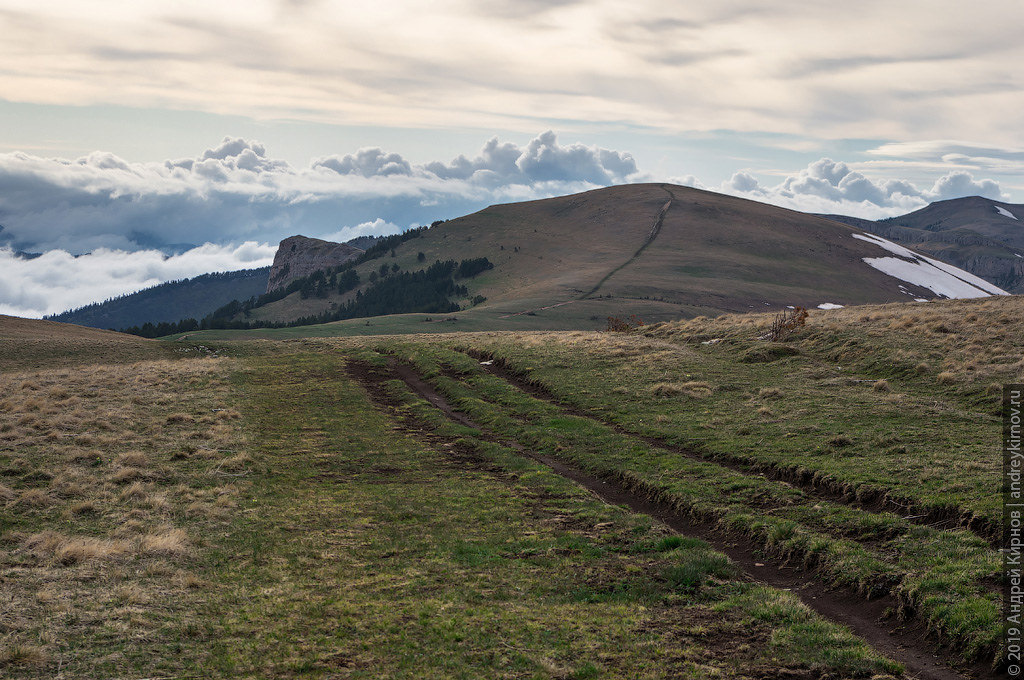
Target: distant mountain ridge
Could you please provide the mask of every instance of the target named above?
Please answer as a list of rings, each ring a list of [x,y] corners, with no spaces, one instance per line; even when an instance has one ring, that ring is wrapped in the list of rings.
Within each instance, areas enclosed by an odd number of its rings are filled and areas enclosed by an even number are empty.
[[[1007,203],[977,196],[938,201],[906,215],[875,221],[840,215],[821,216],[868,231],[924,254],[970,272],[1012,293],[1024,294],[1024,205]]]
[[[211,328],[258,328],[352,319],[351,312],[387,295],[388,305],[375,305],[375,315],[433,313],[446,306],[492,320],[499,329],[512,317],[557,317],[569,327],[594,327],[610,316],[627,316],[639,309],[647,322],[687,316],[802,306],[812,307],[1006,294],[1002,289],[969,273],[835,221],[740,198],[670,184],[637,184],[609,187],[561,197],[494,206],[417,231],[412,238],[386,237],[355,260],[293,282],[289,287],[248,304],[230,305]],[[453,295],[441,304],[432,299],[422,310],[406,302],[417,299],[418,290],[401,288],[403,280],[418,286],[416,276],[448,261],[454,266],[478,260],[488,263],[484,272],[457,280]],[[282,250],[291,251],[291,240],[284,240]]]
[[[103,329],[123,329],[148,323],[175,322],[188,318],[201,319],[220,307],[236,299],[246,299],[263,293],[267,285],[270,267],[210,274],[164,283],[141,291],[45,317],[49,320]]]

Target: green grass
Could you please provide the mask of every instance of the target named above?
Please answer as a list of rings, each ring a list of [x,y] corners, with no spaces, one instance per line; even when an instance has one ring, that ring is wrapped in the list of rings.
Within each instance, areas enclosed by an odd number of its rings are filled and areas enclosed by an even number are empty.
[[[817,568],[822,578],[869,594],[887,591],[964,658],[998,655],[998,555],[985,540],[956,525],[960,514],[975,518],[975,529],[998,518],[999,425],[995,384],[1021,381],[1022,302],[1017,298],[817,311],[778,353],[756,340],[771,318],[742,316],[664,324],[637,333],[533,332],[318,338],[299,328],[272,341],[160,343],[76,330],[49,343],[51,328],[8,327],[0,415],[0,570],[7,599],[0,657],[4,677],[72,675],[247,677],[661,677],[756,676],[787,667],[850,677],[899,671],[843,629],[809,612],[792,594],[751,585],[712,547],[603,502],[478,431],[455,425],[395,379],[380,386],[394,407],[373,403],[347,372],[353,359],[383,367],[389,354],[410,363],[452,403],[492,433],[744,532],[769,553]],[[547,389],[556,403],[536,398],[482,369],[467,348],[494,354]],[[755,473],[762,465],[822,483],[825,497]],[[885,497],[907,503],[898,515],[856,507],[828,494],[872,501]],[[951,517],[927,526],[900,516],[944,508]]]
[[[351,677],[663,677],[670,667],[697,678],[710,666],[729,677],[745,668],[807,665],[858,674],[894,669],[846,633],[829,627],[838,644],[829,659],[781,639],[756,652],[721,653],[711,644],[681,634],[687,624],[699,626],[715,611],[716,625],[739,637],[750,634],[743,610],[729,604],[734,597],[762,603],[782,597],[780,608],[795,621],[814,619],[793,597],[732,580],[735,569],[704,544],[687,541],[664,550],[665,530],[623,510],[604,505],[561,478],[506,449],[474,438],[471,431],[448,424],[393,382],[386,387],[407,412],[445,438],[427,445],[394,428],[393,417],[368,403],[362,390],[345,376],[345,359],[337,354],[302,354],[252,362],[240,385],[253,407],[253,425],[266,454],[234,535],[220,547],[223,614],[214,643],[216,674],[325,677],[343,667]],[[479,459],[452,458],[449,449],[456,444]],[[771,616],[752,628],[764,636],[777,619]],[[682,628],[660,626],[663,616],[672,616]]]
[[[516,390],[499,378],[484,374],[469,357],[436,344],[428,346],[393,342],[382,347],[415,364],[457,407],[500,435],[514,438],[535,451],[564,459],[599,475],[612,475],[644,494],[656,497],[755,537],[770,551],[816,566],[827,579],[869,595],[889,591],[967,656],[995,655],[999,641],[998,598],[992,586],[1001,567],[998,553],[984,540],[963,530],[947,531],[915,525],[890,513],[874,513],[809,496],[788,484],[720,466],[713,460],[694,460],[650,445],[594,420],[568,415],[558,408]],[[544,352],[558,353],[558,342],[547,342]],[[623,386],[628,369],[622,365],[618,381]],[[446,373],[462,374],[461,380],[448,377]],[[704,398],[685,400],[703,404]]]

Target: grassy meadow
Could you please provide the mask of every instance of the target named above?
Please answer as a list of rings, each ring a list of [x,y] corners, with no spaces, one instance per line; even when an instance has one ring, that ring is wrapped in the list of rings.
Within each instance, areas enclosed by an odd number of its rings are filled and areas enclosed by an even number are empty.
[[[1018,297],[817,311],[783,343],[760,340],[772,317],[744,315],[655,324],[632,332],[536,331],[337,336],[339,325],[290,330],[275,340],[247,341],[241,333],[157,343],[57,325],[0,324],[13,349],[0,355],[0,556],[0,674],[5,677],[620,678],[886,677],[903,675],[907,668],[801,602],[799,591],[774,588],[709,544],[595,496],[532,458],[554,459],[711,524],[722,539],[753,545],[761,568],[807,573],[851,600],[889,598],[891,624],[919,631],[929,649],[984,668],[999,657],[1000,560],[992,541],[999,516],[999,384],[1024,380],[1024,305]],[[404,366],[473,425],[454,423],[395,369]]]

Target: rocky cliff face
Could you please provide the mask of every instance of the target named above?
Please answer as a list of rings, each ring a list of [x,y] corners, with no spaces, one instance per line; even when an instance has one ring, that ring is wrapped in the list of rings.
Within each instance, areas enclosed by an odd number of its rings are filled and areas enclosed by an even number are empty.
[[[280,242],[270,273],[267,289],[268,293],[285,286],[293,280],[306,276],[316,271],[334,267],[359,257],[364,251],[346,244],[338,243],[297,235],[285,239]]]

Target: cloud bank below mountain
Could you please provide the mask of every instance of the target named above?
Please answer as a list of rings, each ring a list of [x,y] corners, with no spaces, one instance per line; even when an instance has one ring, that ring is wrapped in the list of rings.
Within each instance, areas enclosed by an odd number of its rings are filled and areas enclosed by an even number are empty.
[[[132,252],[102,248],[85,255],[75,256],[64,250],[50,250],[32,259],[19,256],[9,248],[0,248],[0,314],[35,317],[56,313],[143,289],[168,281],[187,278],[210,272],[256,268],[271,265],[277,246],[249,241],[237,246],[223,246],[209,243],[169,257],[156,250],[141,250]]]

